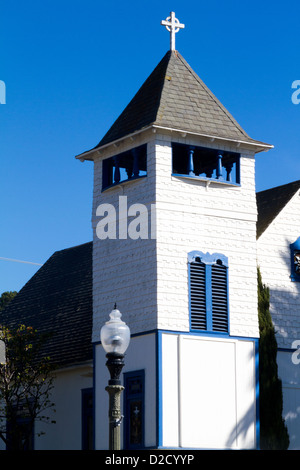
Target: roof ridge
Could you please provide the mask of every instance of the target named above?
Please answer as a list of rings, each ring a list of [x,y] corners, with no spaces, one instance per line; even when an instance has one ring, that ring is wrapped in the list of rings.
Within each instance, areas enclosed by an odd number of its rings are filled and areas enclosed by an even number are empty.
[[[164,82],[160,83],[161,77],[161,69],[167,69],[171,55],[171,51],[167,51],[167,52],[155,67],[148,77],[144,81],[127,105],[111,126],[95,148],[98,148],[107,143],[113,142],[118,134],[122,137],[152,124],[156,121],[161,101],[161,98]],[[142,114],[140,109],[141,101],[141,96],[143,93],[147,95],[148,108],[146,108],[146,118],[143,112]],[[132,107],[138,119],[134,124],[131,123],[132,117]],[[149,93],[150,89],[149,86],[159,87],[154,95],[152,90],[151,99]],[[130,119],[126,118],[126,114],[131,111]],[[122,130],[118,129],[120,122],[123,127]],[[149,115],[151,115],[151,119],[148,123]],[[154,114],[156,118],[152,118]]]
[[[273,191],[282,188],[298,184],[300,185],[300,180],[295,180],[295,181],[288,183],[283,184],[270,188],[260,191],[259,191],[255,194],[258,194],[256,195],[264,193],[268,191]]]
[[[57,253],[66,252],[64,251],[72,250],[78,248],[83,247],[85,246],[94,243],[91,241],[87,242],[81,244],[75,245],[70,247],[55,251],[53,254],[53,255]]]

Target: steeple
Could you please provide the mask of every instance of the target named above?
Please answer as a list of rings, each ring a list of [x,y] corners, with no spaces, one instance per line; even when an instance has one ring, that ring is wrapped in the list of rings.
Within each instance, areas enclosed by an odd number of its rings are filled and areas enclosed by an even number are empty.
[[[192,69],[179,52],[174,50],[169,50],[164,56],[127,106],[95,148],[78,156],[81,159],[92,159],[91,153],[95,150],[126,137],[150,128],[174,130],[183,133],[197,135],[201,137],[231,141],[240,144],[245,143],[253,146],[256,152],[271,149],[271,145],[255,140],[250,137]]]

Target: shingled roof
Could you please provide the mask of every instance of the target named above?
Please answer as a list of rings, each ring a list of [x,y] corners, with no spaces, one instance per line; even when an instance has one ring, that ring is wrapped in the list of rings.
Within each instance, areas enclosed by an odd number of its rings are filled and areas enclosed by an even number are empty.
[[[294,195],[299,188],[300,190],[300,180],[293,182],[283,185],[259,192],[256,194],[258,214],[257,229],[257,239],[263,233],[285,206]]]
[[[178,51],[168,51],[121,114],[114,123],[99,143],[93,150],[152,126],[178,130],[208,136],[261,145],[271,149],[272,146],[252,139],[248,135],[192,69]]]
[[[92,360],[92,345],[91,341],[92,327],[92,242],[85,244],[55,252],[30,280],[24,286],[16,296],[0,314],[0,323],[9,326],[17,326],[21,324],[34,327],[41,332],[52,332],[53,336],[47,345],[47,350],[43,353],[50,355],[52,361],[61,366],[67,366]]]

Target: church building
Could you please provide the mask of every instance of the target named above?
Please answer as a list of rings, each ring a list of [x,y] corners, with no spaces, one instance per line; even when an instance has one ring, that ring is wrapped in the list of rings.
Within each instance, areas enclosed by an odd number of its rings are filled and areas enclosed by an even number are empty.
[[[123,402],[124,417],[122,439],[122,448],[185,448],[250,449],[257,448],[259,442],[258,329],[257,295],[255,155],[273,146],[253,139],[247,134],[196,74],[175,47],[175,32],[184,27],[172,14],[164,23],[170,32],[170,48],[127,106],[96,147],[79,155],[77,159],[92,161],[94,166],[93,223],[93,312],[95,449],[108,449],[107,415],[108,399],[105,389],[109,376],[105,364],[105,353],[100,343],[100,330],[116,302],[131,332],[131,341],[127,351],[122,376],[125,387]]]
[[[274,146],[251,138],[203,82],[175,47],[175,34],[184,28],[172,12],[162,24],[170,32],[170,47],[121,114],[95,147],[80,154],[76,159],[93,163],[94,177],[92,217],[93,242],[55,253],[25,286],[1,315],[1,321],[20,321],[56,331],[51,348],[60,367],[53,399],[57,404],[56,426],[35,442],[35,449],[109,449],[107,385],[109,378],[104,349],[100,339],[100,332],[115,304],[132,333],[120,379],[125,388],[121,397],[121,449],[258,449],[260,440],[259,417],[259,333],[257,295],[257,263],[261,264],[263,279],[270,280],[265,256],[267,246],[272,257],[274,248],[264,236],[270,228],[263,227],[267,220],[255,191],[255,156]],[[283,328],[280,341],[282,370],[287,362],[284,348],[290,348]],[[286,242],[289,250],[300,251],[300,245],[292,245],[300,235],[292,229]],[[263,215],[257,226],[257,206]],[[299,205],[298,191],[293,203]],[[294,296],[300,284],[295,282]],[[257,240],[257,228],[262,231]]]

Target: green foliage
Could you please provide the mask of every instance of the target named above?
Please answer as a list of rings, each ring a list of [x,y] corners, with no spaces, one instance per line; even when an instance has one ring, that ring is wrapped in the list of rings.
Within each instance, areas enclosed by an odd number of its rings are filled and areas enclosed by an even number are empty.
[[[277,354],[277,343],[272,319],[269,308],[270,298],[269,289],[262,282],[260,270],[258,268],[258,307],[260,335],[259,348],[259,369],[260,391],[260,422],[261,450],[286,450],[289,445],[289,438],[287,428],[282,417],[283,406],[282,389],[282,385],[281,381],[278,377]]]
[[[3,292],[0,298],[0,311],[4,309],[7,304],[17,295],[17,292],[15,291],[5,291],[7,292]]]
[[[0,332],[0,340],[5,344],[5,363],[0,364],[0,437],[11,451],[30,448],[30,441],[36,421],[50,422],[50,418],[45,414],[46,410],[53,409],[54,405],[50,398],[54,377],[54,370],[49,357],[43,357],[42,348],[50,335],[39,333],[31,327],[20,325],[15,328],[9,328],[2,326]]]

